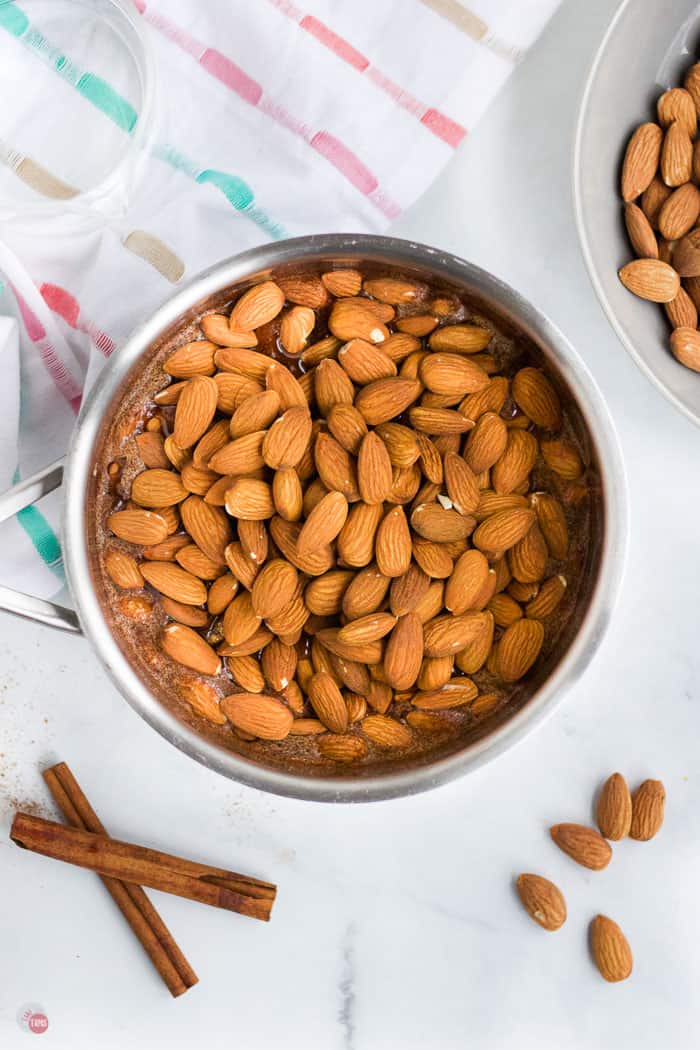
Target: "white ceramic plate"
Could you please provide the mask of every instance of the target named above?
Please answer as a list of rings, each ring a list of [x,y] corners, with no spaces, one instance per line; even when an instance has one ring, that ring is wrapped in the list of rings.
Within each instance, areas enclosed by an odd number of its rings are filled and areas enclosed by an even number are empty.
[[[655,104],[659,94],[670,87],[681,85],[687,68],[700,57],[700,4],[695,0],[624,0],[605,34],[588,77],[579,114],[574,153],[574,200],[577,224],[588,271],[601,304],[623,344],[641,368],[671,402],[700,426],[700,376],[677,363],[668,349],[670,329],[662,307],[638,299],[620,284],[616,270],[633,257],[624,226],[619,184],[620,167],[627,139],[636,125],[647,120],[655,120]]]

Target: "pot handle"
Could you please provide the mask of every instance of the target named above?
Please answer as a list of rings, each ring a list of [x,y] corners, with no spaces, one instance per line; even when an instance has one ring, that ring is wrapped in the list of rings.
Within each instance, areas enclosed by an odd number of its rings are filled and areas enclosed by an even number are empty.
[[[0,585],[0,609],[49,626],[76,633],[81,633],[80,625],[76,614],[73,610],[56,604]],[[60,486],[63,477],[64,461],[58,460],[0,495],[0,523],[6,520]]]

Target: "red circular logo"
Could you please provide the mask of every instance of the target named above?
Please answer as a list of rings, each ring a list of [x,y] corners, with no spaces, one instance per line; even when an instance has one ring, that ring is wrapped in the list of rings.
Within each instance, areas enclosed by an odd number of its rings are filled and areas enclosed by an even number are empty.
[[[35,1032],[35,1034],[40,1035],[48,1029],[48,1018],[45,1013],[34,1013],[28,1018],[27,1022],[30,1032]]]

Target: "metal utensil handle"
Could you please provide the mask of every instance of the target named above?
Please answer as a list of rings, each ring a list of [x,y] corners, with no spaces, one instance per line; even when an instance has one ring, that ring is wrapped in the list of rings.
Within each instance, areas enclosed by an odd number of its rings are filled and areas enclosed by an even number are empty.
[[[0,609],[49,626],[76,633],[81,633],[80,625],[76,614],[73,610],[45,600],[0,585]],[[0,523],[6,520],[37,501],[60,486],[63,478],[64,460],[58,460],[0,495]]]

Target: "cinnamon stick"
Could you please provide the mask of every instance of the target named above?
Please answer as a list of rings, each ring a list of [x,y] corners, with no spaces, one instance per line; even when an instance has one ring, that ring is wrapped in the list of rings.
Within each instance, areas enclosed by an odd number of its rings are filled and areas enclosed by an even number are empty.
[[[141,886],[105,876],[100,876],[103,883],[122,913],[172,995],[176,998],[198,982],[198,978],[156,909]],[[104,835],[108,834],[66,763],[62,762],[44,771],[43,775],[46,783],[67,822],[74,827]]]
[[[168,892],[182,897],[263,920],[268,921],[276,893],[276,886],[244,875],[198,863],[140,846],[18,812],[13,821],[10,836],[15,843],[32,851],[95,871],[102,875]]]

